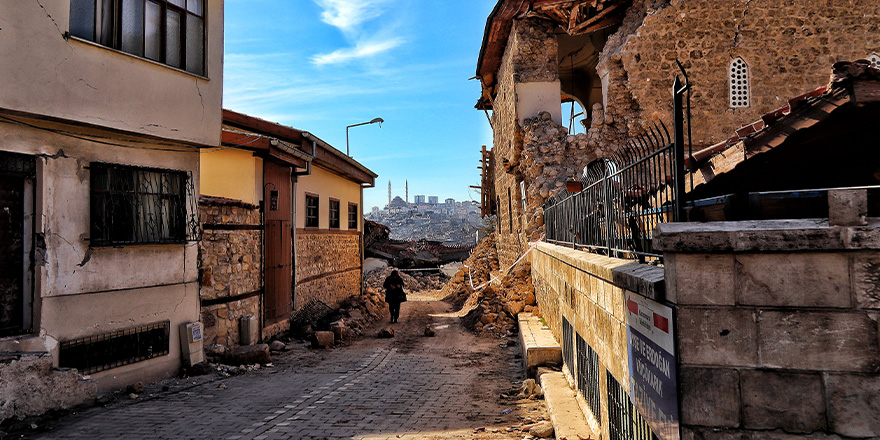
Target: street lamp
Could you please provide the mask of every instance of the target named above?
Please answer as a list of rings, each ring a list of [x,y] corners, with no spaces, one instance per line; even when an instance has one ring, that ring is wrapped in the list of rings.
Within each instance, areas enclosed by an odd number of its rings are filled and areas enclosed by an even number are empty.
[[[346,154],[350,157],[349,150],[349,128],[364,125],[378,123],[381,129],[381,125],[384,121],[382,118],[378,117],[366,122],[364,122],[347,126],[346,127]]]

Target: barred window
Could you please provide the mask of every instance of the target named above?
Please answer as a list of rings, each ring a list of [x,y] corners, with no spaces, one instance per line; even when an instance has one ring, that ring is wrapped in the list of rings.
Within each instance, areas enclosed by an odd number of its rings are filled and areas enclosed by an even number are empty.
[[[869,57],[870,66],[876,69],[880,69],[880,55],[876,54],[874,54]]]
[[[340,204],[339,200],[331,199],[329,201],[329,228],[334,229],[340,228]]]
[[[734,108],[749,107],[750,105],[749,76],[748,67],[742,58],[737,58],[730,64],[729,75],[729,85],[730,107]]]
[[[318,196],[312,195],[306,195],[306,219],[305,226],[317,228],[319,225],[319,200]]]
[[[358,204],[350,203],[348,205],[348,229],[353,230],[358,229]]]
[[[191,181],[185,171],[165,170],[99,163],[91,163],[90,168],[90,183],[91,245],[98,245],[183,243],[187,241],[187,231],[186,190]]]
[[[128,53],[143,57],[199,75],[204,75],[205,21],[205,11],[204,0],[71,0],[70,13],[70,31],[71,35]]]

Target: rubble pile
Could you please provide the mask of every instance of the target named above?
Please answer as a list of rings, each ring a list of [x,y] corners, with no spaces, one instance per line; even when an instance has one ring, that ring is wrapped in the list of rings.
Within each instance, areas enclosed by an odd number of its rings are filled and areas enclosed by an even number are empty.
[[[456,307],[462,307],[474,291],[472,287],[476,287],[490,280],[491,274],[499,270],[499,265],[496,246],[496,234],[493,233],[482,240],[474,250],[471,255],[447,284],[442,288],[442,295],[444,299],[450,302]]]
[[[424,271],[405,272],[401,271],[400,274],[404,281],[404,288],[407,293],[412,293],[426,291],[433,291],[440,290],[447,281],[447,277],[441,273]],[[365,274],[364,280],[365,284],[365,292],[369,291],[374,294],[380,294],[384,299],[384,290],[383,285],[384,281],[392,272],[396,268],[390,267],[383,267],[371,271]]]
[[[503,335],[517,332],[517,315],[521,312],[530,312],[536,309],[535,291],[531,281],[531,270],[529,261],[522,261],[488,285],[480,287],[491,279],[492,275],[499,276],[499,266],[495,244],[496,237],[493,233],[479,244],[472,255],[442,291],[444,298],[464,313],[463,324],[468,328],[479,333],[487,333]]]
[[[517,332],[517,315],[521,312],[533,312],[536,308],[536,300],[530,274],[530,263],[525,260],[516,265],[499,280],[486,287],[481,291],[474,294],[468,302],[474,302],[475,306],[463,317],[463,323],[466,327],[479,333],[505,334]]]

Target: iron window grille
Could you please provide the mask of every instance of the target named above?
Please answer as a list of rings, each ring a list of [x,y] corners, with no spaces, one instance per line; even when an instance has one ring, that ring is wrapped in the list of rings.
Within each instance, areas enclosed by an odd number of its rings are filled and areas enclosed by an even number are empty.
[[[597,353],[585,341],[580,335],[577,335],[577,378],[578,388],[589,406],[591,411],[599,424],[601,424],[601,408],[600,385],[599,380],[600,374],[600,367]]]
[[[155,169],[100,163],[91,163],[90,176],[91,245],[158,244],[170,244],[198,240],[200,228],[194,207],[187,208],[187,201],[194,203],[194,192],[190,173],[183,171]]]
[[[607,379],[609,426],[609,436],[610,440],[657,440],[658,438],[651,430],[646,420],[640,415],[635,407],[632,403],[627,392],[609,372],[606,372]]]
[[[338,200],[330,199],[329,202],[329,228],[334,229],[340,228],[340,203]]]
[[[319,225],[319,200],[318,196],[306,195],[306,222],[305,226],[310,227],[317,228]]]
[[[71,0],[70,13],[70,34],[109,47],[152,60],[199,75],[205,75],[205,0]]]
[[[358,229],[358,205],[353,203],[348,203],[348,229],[353,230]]]
[[[59,366],[63,368],[76,368],[81,374],[89,374],[130,364],[169,354],[170,331],[170,320],[145,325],[61,342],[59,350]]]

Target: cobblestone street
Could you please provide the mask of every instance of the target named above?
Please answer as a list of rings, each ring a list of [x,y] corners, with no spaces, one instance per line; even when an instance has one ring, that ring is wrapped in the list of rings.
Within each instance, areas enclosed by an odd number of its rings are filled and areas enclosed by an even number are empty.
[[[518,347],[500,347],[505,340],[493,338],[478,339],[461,328],[458,318],[435,316],[447,311],[448,304],[435,301],[411,301],[403,305],[401,323],[392,325],[397,335],[390,339],[375,339],[377,329],[390,324],[380,323],[351,345],[324,351],[310,349],[301,344],[294,350],[275,357],[274,366],[244,375],[224,378],[214,376],[171,381],[172,385],[164,392],[151,385],[143,396],[102,407],[93,408],[46,423],[22,437],[40,439],[185,439],[433,439],[471,438],[494,439],[521,439],[526,435],[516,429],[525,419],[538,420],[547,415],[543,401],[500,399],[499,394],[515,387],[522,378]],[[423,337],[425,325],[432,325],[438,333],[434,338]]]

